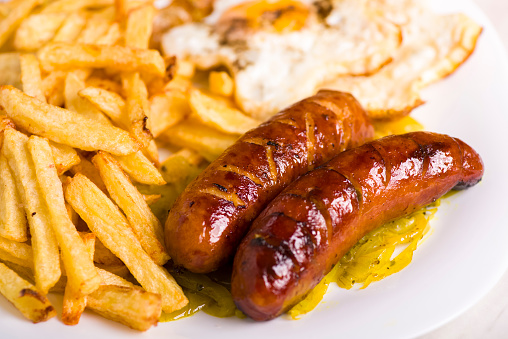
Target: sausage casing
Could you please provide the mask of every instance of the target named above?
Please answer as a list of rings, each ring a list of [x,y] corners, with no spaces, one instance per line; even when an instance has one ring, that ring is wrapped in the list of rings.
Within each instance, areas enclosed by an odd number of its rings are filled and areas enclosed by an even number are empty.
[[[169,214],[165,227],[166,244],[170,255],[175,263],[197,273],[206,273],[216,269],[231,259],[238,245],[250,226],[252,221],[266,205],[270,201],[285,187],[299,176],[344,150],[364,143],[373,137],[373,128],[360,104],[350,94],[324,90],[313,96],[299,102],[277,114],[273,118],[245,134],[202,172],[185,190],[176,201]]]
[[[266,320],[276,317],[303,298],[324,276],[343,255],[367,233],[387,222],[410,213],[432,202],[453,188],[460,189],[476,184],[483,176],[483,165],[480,156],[469,146],[457,139],[444,135],[426,132],[417,132],[398,136],[389,136],[342,153],[317,169],[306,174],[290,185],[270,203],[254,222],[249,232],[243,240],[235,257],[232,280],[232,294],[238,308],[255,320]]]

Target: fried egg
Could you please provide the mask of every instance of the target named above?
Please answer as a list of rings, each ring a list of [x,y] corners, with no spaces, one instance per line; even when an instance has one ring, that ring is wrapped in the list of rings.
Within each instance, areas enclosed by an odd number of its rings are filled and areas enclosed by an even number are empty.
[[[240,108],[255,118],[263,119],[299,100],[314,94],[323,83],[330,82],[344,75],[366,75],[377,71],[384,65],[389,63],[401,44],[401,32],[397,25],[386,19],[382,12],[372,10],[369,0],[321,0],[317,1],[269,0],[240,1],[236,0],[217,0],[214,5],[214,12],[201,22],[187,24],[173,28],[162,38],[162,46],[165,54],[191,60],[201,69],[209,69],[219,66],[227,66],[235,81],[235,99]]]
[[[424,102],[421,98],[420,93],[421,89],[451,73],[464,62],[473,51],[482,29],[479,25],[465,15],[456,13],[442,15],[436,14],[419,2],[414,0],[385,0],[373,2],[374,8],[388,19],[401,27],[402,31],[403,41],[390,63],[374,74],[366,76],[343,76],[322,86],[327,88],[350,92],[359,100],[372,118],[392,118],[408,114],[411,110]]]

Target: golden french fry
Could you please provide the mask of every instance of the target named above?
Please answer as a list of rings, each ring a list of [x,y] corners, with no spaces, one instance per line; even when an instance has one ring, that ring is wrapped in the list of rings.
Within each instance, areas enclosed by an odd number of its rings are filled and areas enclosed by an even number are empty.
[[[11,85],[17,88],[21,88],[20,76],[21,76],[19,53],[0,53],[0,85]]]
[[[133,154],[125,156],[113,156],[118,162],[123,170],[128,174],[131,179],[139,183],[150,185],[162,185],[166,184],[161,174],[158,170],[148,159],[142,152],[138,152]]]
[[[55,310],[45,295],[42,293],[34,286],[22,278],[12,270],[8,268],[5,264],[0,263],[0,293],[6,297],[25,317],[35,323],[46,321],[56,315],[56,311]]]
[[[97,239],[95,242],[94,255],[94,262],[95,262],[102,265],[111,266],[118,266],[123,265],[123,262],[117,257],[107,248],[103,245],[101,241]]]
[[[28,18],[24,20],[16,31],[14,41],[14,46],[17,50],[29,52],[35,51],[43,46],[51,40],[55,35],[57,31],[64,21],[67,15],[64,13],[43,13],[29,16]]]
[[[169,312],[182,308],[189,302],[178,285],[165,269],[155,264],[142,247],[124,216],[105,194],[83,175],[78,174],[65,186],[65,198],[87,223],[89,227],[100,240],[107,247],[119,258],[124,262],[136,279],[147,291],[160,294],[162,299],[162,310]]]
[[[32,247],[25,243],[12,240],[2,237],[0,237],[0,260],[4,261],[8,261],[24,267],[30,268],[32,271],[34,262],[33,255]]]
[[[182,59],[179,59],[177,63],[177,75],[187,78],[191,78],[194,76],[196,67],[194,63],[190,61]]]
[[[184,120],[184,121],[167,129],[159,136],[159,140],[182,147],[192,148],[198,152],[210,162],[216,159],[225,149],[231,145],[238,139],[239,135],[226,134],[204,125],[198,122],[190,120]]]
[[[228,97],[233,94],[234,86],[234,82],[227,72],[218,72],[212,71],[209,75],[209,83],[210,91],[215,94],[224,96]]]
[[[155,203],[161,199],[162,195],[160,194],[153,194],[151,195],[143,195],[143,197],[145,201],[149,206]]]
[[[161,296],[135,288],[110,285],[104,285],[87,298],[87,307],[91,309],[95,312],[108,319],[119,322],[135,330],[144,331],[157,324],[162,311],[161,304]]]
[[[3,115],[1,115],[1,109],[0,112],[0,150],[3,144],[3,133],[5,129],[10,128],[15,129],[16,127],[13,121],[7,117]]]
[[[16,185],[26,212],[30,229],[31,238],[34,261],[34,269],[36,285],[39,290],[46,294],[59,279],[61,274],[60,265],[60,256],[57,241],[53,230],[51,224],[48,208],[45,203],[37,182],[36,172],[27,147],[28,137],[18,131],[11,129],[4,130],[4,145],[2,149],[3,153],[9,161],[9,165],[16,179]]]
[[[94,87],[109,91],[109,92],[113,92],[116,94],[118,94],[122,92],[122,88],[120,83],[115,81],[114,79],[111,79],[104,76],[100,76],[92,74],[86,81],[87,88],[88,87]]]
[[[105,265],[97,263],[96,262],[96,267],[102,269],[120,277],[126,280],[132,281],[136,281],[135,280],[128,267],[122,262],[120,265]]]
[[[12,119],[16,125],[31,133],[45,137],[56,142],[89,151],[101,149],[116,155],[124,155],[131,154],[139,150],[139,145],[128,133],[118,128],[100,123],[89,119],[71,111],[44,103],[25,94],[11,86],[0,86],[0,104],[4,109],[8,117]]]
[[[221,98],[213,97],[212,95],[208,95],[198,89],[192,89],[190,93],[190,103],[193,113],[205,124],[220,131],[233,134],[242,134],[249,130],[258,126],[260,122],[252,118],[245,115],[239,110],[229,105],[228,101]]]
[[[25,18],[27,17],[34,7],[38,5],[42,1],[38,0],[18,0],[15,6],[12,6],[11,10],[6,18],[0,21],[0,47],[2,47],[14,31]]]
[[[155,9],[151,3],[136,8],[129,12],[127,19],[125,33],[125,46],[143,49],[149,49],[149,43],[153,25],[153,19],[155,15]]]
[[[69,285],[68,282],[65,288],[62,306],[62,314],[61,318],[63,323],[66,325],[77,325],[84,310],[87,304],[87,296],[83,296],[73,290]]]
[[[36,136],[31,136],[27,144],[32,157],[36,172],[37,180],[41,189],[42,195],[45,200],[48,207],[52,226],[61,251],[62,258],[66,272],[70,289],[74,295],[82,296],[90,293],[97,289],[100,283],[100,278],[97,274],[92,260],[89,256],[86,248],[74,225],[70,219],[65,205],[62,184],[58,176],[49,144],[47,140]]]
[[[151,125],[152,125],[151,131],[154,137],[157,137],[166,129],[178,123],[191,113],[191,111],[187,95],[180,91],[176,90],[169,91],[166,91],[152,96],[149,100]]]
[[[78,95],[82,98],[86,99],[98,109],[104,113],[118,126],[124,129],[128,129],[128,124],[124,115],[125,103],[124,99],[119,94],[102,88],[89,86],[79,91]]]
[[[52,151],[53,157],[57,171],[58,175],[61,175],[71,168],[79,163],[80,159],[75,149],[71,147],[50,141],[49,143]]]
[[[81,155],[79,155],[80,159],[80,163],[70,169],[71,173],[75,175],[75,174],[80,173],[84,175],[96,185],[100,189],[104,192],[108,192],[107,191],[106,187],[97,169],[89,160],[85,158]]]
[[[127,0],[114,0],[115,10],[116,16],[116,20],[120,22],[124,20],[127,15],[128,9],[128,5]]]
[[[66,18],[56,33],[51,42],[61,42],[70,43],[75,41],[78,37],[81,32],[84,28],[87,22],[86,16],[84,12],[74,12],[67,15],[66,14]]]
[[[105,34],[97,39],[95,43],[101,45],[114,45],[121,39],[122,35],[121,29],[119,23],[112,23],[109,27]]]
[[[159,150],[157,145],[155,141],[155,139],[152,139],[149,144],[146,148],[142,150],[143,154],[156,166],[160,166],[159,157]]]
[[[23,91],[28,95],[38,99],[46,103],[46,98],[44,94],[44,90],[42,85],[42,81],[39,61],[37,59],[33,54],[20,54],[21,81],[23,87]]]
[[[27,221],[16,186],[15,181],[9,168],[7,160],[1,153],[0,156],[0,236],[12,240],[19,242],[27,241]]]
[[[127,218],[133,230],[140,242],[143,248],[154,261],[157,264],[162,266],[170,259],[164,246],[163,228],[160,222],[151,211],[148,205],[145,201],[142,195],[132,184],[122,170],[117,161],[107,153],[100,152],[91,160],[98,169],[111,197],[123,211]]]
[[[87,21],[85,26],[76,41],[81,44],[91,44],[98,43],[97,40],[106,35],[111,26],[113,22],[113,12],[109,8],[102,11],[95,13],[89,17]],[[75,43],[75,41],[70,41],[70,43]]]
[[[125,115],[127,119],[130,133],[146,148],[153,139],[153,137],[148,127],[149,120],[147,115],[148,109],[147,89],[143,81],[140,77],[139,73],[127,73],[122,75],[123,88],[126,98]]]
[[[44,93],[48,103],[55,106],[64,106],[64,93],[66,73],[62,71],[55,71],[49,73],[42,81],[42,85]]]
[[[84,116],[99,122],[106,124],[111,124],[111,122],[106,117],[106,116],[87,100],[84,99],[80,96],[78,94],[81,90],[85,88],[85,80],[80,79],[79,75],[74,72],[68,72],[65,81],[65,88],[64,92],[65,102],[65,107],[70,110],[78,113]]]
[[[143,289],[139,286],[135,285],[132,283],[121,277],[106,270],[97,267],[96,269],[98,273],[101,278],[101,285],[111,285],[127,287],[134,288]]]
[[[105,7],[113,5],[114,0],[78,0],[80,1],[72,0],[58,0],[52,2],[45,7],[42,12],[44,13],[61,12],[74,12],[82,9],[91,8],[89,9]]]
[[[47,71],[52,71],[56,69],[89,68],[108,68],[114,70],[126,72],[144,72],[162,77],[165,73],[165,66],[164,61],[159,52],[155,50],[145,50],[119,46],[84,44],[54,43],[50,43],[39,50],[38,55],[43,69]]]
[[[191,149],[184,148],[168,157],[162,164],[161,171],[164,178],[168,183],[188,183],[198,175],[204,168],[207,162],[198,152]]]

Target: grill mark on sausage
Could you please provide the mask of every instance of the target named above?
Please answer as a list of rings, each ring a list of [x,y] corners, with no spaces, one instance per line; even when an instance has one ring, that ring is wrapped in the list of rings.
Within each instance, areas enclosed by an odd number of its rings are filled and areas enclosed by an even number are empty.
[[[244,201],[235,193],[223,191],[215,186],[211,186],[200,190],[201,193],[208,194],[212,195],[218,198],[223,199],[234,204],[235,207],[245,206],[246,205]]]
[[[278,174],[276,164],[273,155],[273,148],[275,147],[268,143],[271,141],[268,141],[262,138],[250,138],[242,141],[248,143],[263,146],[265,149],[266,156],[270,171],[270,177],[271,181],[275,183],[277,180]]]
[[[420,177],[422,178],[425,177],[430,165],[430,155],[428,151],[428,147],[424,147],[424,145],[422,145],[417,141],[413,138],[409,137],[406,137],[411,140],[416,144],[417,144],[420,149],[423,156],[423,161],[422,172]]]
[[[278,123],[293,126],[291,127],[299,128],[298,124],[294,120],[288,118],[284,119],[280,119],[272,121],[275,123]]]
[[[342,173],[331,167],[325,166],[324,165],[324,169],[332,171],[342,176],[354,189],[355,190],[358,201],[358,208],[361,209],[363,205],[364,200],[362,191],[361,186],[357,181],[353,180],[353,176],[348,176],[343,173]]]
[[[253,174],[234,165],[223,165],[227,167],[225,167],[221,166],[217,168],[218,170],[235,173],[239,175],[247,178],[253,182],[257,185],[262,186],[264,186],[262,180]]]
[[[307,139],[306,143],[307,147],[307,159],[308,169],[309,171],[313,169],[314,168],[315,146],[314,147],[315,141],[314,128],[315,124],[310,113],[308,111],[305,115],[305,119],[306,135]]]

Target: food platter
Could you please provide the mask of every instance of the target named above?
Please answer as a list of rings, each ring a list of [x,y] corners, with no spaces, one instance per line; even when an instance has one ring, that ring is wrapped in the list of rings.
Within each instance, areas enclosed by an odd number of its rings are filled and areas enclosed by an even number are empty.
[[[428,102],[413,112],[413,117],[422,122],[427,130],[449,134],[462,139],[471,145],[482,155],[486,170],[484,180],[474,188],[452,196],[443,202],[432,224],[432,232],[415,253],[413,263],[400,273],[371,285],[367,289],[346,291],[332,285],[324,300],[316,310],[296,322],[283,317],[270,322],[261,323],[235,318],[220,319],[201,314],[175,322],[163,323],[143,334],[87,312],[82,318],[79,326],[71,327],[54,320],[36,325],[29,324],[5,299],[0,298],[0,323],[2,337],[15,338],[45,337],[50,335],[54,338],[87,338],[94,337],[125,338],[142,336],[149,338],[220,338],[281,337],[306,338],[310,337],[381,338],[408,338],[426,333],[446,323],[473,305],[495,285],[508,266],[508,250],[504,241],[508,236],[508,230],[505,226],[503,194],[508,188],[504,173],[508,159],[500,154],[499,140],[508,130],[508,99],[505,92],[508,87],[508,61],[493,27],[477,7],[470,1],[451,0],[444,2],[435,1],[437,11],[463,11],[482,24],[484,30],[473,55],[455,74],[425,90],[423,97]]]

